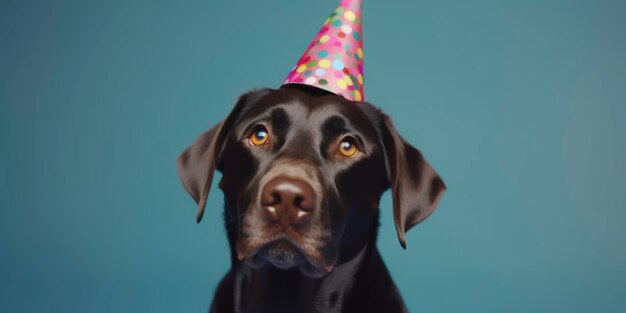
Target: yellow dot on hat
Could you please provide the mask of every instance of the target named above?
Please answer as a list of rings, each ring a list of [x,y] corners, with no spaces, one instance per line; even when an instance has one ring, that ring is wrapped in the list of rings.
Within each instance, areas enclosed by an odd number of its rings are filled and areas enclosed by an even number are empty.
[[[296,70],[297,73],[302,73],[307,69],[307,65],[305,64],[301,64]]]
[[[318,64],[319,64],[319,66],[323,68],[327,68],[330,67],[331,63],[328,59],[324,59],[320,60]]]
[[[346,24],[341,26],[341,30],[346,34],[350,34],[352,31],[352,27],[349,25]]]
[[[349,77],[351,76],[345,75],[347,76],[343,76],[345,77],[343,78],[348,86],[352,86],[353,84],[353,82],[351,78]]]
[[[350,21],[354,21],[356,16],[355,16],[354,12],[353,12],[349,10],[345,12],[344,15],[345,18]]]
[[[355,90],[354,93],[354,97],[355,101],[360,101],[362,100],[361,95],[359,91]]]
[[[345,81],[340,79],[336,81],[336,85],[341,89],[344,90],[348,87],[347,86]]]
[[[321,37],[319,41],[322,43],[328,42],[327,41],[331,38],[327,35],[325,35]]]
[[[363,51],[361,47],[360,46],[357,50],[357,54],[359,57],[360,58],[364,57],[363,56]]]
[[[361,84],[362,86],[363,82],[363,76],[360,74],[358,74],[357,79],[360,85]]]

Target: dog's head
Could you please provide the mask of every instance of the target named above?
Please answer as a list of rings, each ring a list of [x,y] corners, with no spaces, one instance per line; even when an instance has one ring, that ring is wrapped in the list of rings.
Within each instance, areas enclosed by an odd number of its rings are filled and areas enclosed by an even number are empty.
[[[278,268],[298,268],[308,276],[319,276],[332,269],[335,265],[351,258],[375,238],[378,224],[378,205],[381,194],[388,189],[392,190],[395,225],[401,245],[405,248],[405,233],[432,213],[445,189],[443,181],[428,164],[419,151],[404,141],[397,133],[389,117],[368,103],[353,103],[339,96],[303,87],[287,87],[276,90],[265,89],[252,91],[241,96],[230,115],[220,123],[200,136],[178,159],[179,174],[185,188],[198,204],[197,222],[201,221],[215,168],[223,173],[220,186],[225,196],[225,223],[233,256],[232,262],[243,261],[255,267],[269,263]]]

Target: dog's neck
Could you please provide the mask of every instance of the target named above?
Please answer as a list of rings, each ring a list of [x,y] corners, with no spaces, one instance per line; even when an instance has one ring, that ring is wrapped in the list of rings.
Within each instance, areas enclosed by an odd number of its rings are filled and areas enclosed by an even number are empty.
[[[366,244],[354,257],[335,267],[332,272],[321,278],[310,278],[295,270],[280,270],[270,266],[259,269],[254,269],[242,263],[240,270],[236,272],[234,279],[234,312],[261,312],[260,308],[272,308],[272,312],[342,312],[346,298],[351,294],[358,272],[369,266],[378,255],[374,244]]]

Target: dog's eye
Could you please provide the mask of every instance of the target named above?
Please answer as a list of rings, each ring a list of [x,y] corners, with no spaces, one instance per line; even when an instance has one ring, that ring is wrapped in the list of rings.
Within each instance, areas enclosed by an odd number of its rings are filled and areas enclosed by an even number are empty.
[[[353,139],[349,138],[348,138],[341,140],[339,147],[339,152],[345,157],[351,158],[355,157],[358,153],[359,151]]]
[[[269,134],[266,128],[262,127],[257,129],[251,134],[251,135],[249,139],[250,144],[254,146],[258,146],[263,145],[268,142]]]

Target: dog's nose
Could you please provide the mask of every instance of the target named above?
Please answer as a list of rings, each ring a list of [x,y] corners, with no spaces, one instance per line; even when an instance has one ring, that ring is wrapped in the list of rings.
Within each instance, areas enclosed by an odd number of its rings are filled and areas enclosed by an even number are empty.
[[[307,220],[316,206],[316,196],[311,186],[306,182],[300,179],[283,176],[277,176],[266,183],[262,190],[261,199],[262,208],[270,219],[277,222],[279,221],[286,226],[301,223]]]

